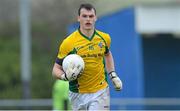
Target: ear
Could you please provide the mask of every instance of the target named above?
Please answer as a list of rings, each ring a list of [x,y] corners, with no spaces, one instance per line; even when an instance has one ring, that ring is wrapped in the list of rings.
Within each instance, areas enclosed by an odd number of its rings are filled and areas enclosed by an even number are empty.
[[[97,15],[95,18],[95,21],[97,21],[98,17],[97,19]]]
[[[77,19],[78,22],[80,22],[80,16],[78,16]]]

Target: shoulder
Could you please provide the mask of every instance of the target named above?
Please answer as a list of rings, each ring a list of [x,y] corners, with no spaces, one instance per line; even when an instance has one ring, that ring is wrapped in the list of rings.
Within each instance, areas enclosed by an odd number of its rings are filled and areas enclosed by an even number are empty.
[[[78,32],[77,30],[75,31],[66,37],[63,41],[64,42],[70,43],[68,42],[72,43],[74,40]]]
[[[77,41],[74,41],[75,35],[76,35],[76,31],[74,32],[65,38],[62,42],[59,47],[59,51],[58,58],[63,58],[67,55],[74,50],[74,43]]]
[[[76,36],[77,32],[78,31],[75,31],[72,33],[64,39],[60,45],[60,50],[62,51],[64,48],[67,52],[68,49],[68,51],[73,50]]]
[[[106,36],[104,37],[108,37],[109,36],[110,38],[109,34],[101,31],[100,30],[96,30],[96,33],[103,37]]]
[[[76,39],[76,36],[78,31],[77,30],[75,31],[69,35],[62,41],[61,45],[66,46],[64,47],[68,46],[68,47],[72,46]]]
[[[96,30],[96,34],[103,39],[108,47],[110,47],[111,42],[111,38],[109,34],[98,30]]]
[[[106,41],[106,42],[110,42],[111,40],[111,38],[109,34],[98,30],[96,30],[96,34]]]

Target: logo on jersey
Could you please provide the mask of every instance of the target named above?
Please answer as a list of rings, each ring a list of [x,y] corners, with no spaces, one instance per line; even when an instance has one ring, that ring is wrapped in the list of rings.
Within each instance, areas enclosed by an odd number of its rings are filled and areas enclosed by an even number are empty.
[[[92,45],[90,45],[89,48],[89,50],[94,50],[94,46]]]
[[[103,43],[101,42],[97,45],[101,48],[103,47]]]

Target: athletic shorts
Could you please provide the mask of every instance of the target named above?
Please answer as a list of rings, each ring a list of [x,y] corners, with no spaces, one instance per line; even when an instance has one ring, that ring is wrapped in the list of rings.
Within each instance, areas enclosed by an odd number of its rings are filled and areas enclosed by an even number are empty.
[[[95,110],[109,110],[110,108],[110,102],[109,102],[110,100],[109,87],[106,88],[102,90],[97,91],[99,92],[91,93],[83,93],[85,94],[76,93],[69,91],[69,98],[71,102],[73,111],[82,110],[90,110],[88,111]]]

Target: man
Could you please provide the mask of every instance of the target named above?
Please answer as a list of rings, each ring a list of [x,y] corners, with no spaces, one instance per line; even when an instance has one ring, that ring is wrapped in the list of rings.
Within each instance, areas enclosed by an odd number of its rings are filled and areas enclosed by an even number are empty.
[[[96,15],[96,11],[94,7],[90,4],[82,4],[79,9],[78,12],[78,22],[80,23],[80,27],[65,39],[60,46],[58,55],[55,63],[53,69],[53,75],[57,78],[63,80],[67,80],[66,78],[66,74],[67,73],[62,70],[62,64],[63,58],[64,58],[69,54],[75,53],[81,56],[83,59],[85,63],[85,68],[80,77],[79,77],[75,80],[69,82],[69,98],[71,102],[73,111],[74,110],[109,110],[109,101],[110,97],[109,93],[109,89],[107,81],[107,72],[110,77],[113,83],[116,90],[121,90],[122,88],[122,83],[115,71],[113,58],[111,53],[109,49],[110,47],[111,39],[109,35],[95,29],[95,23],[97,19]]]

